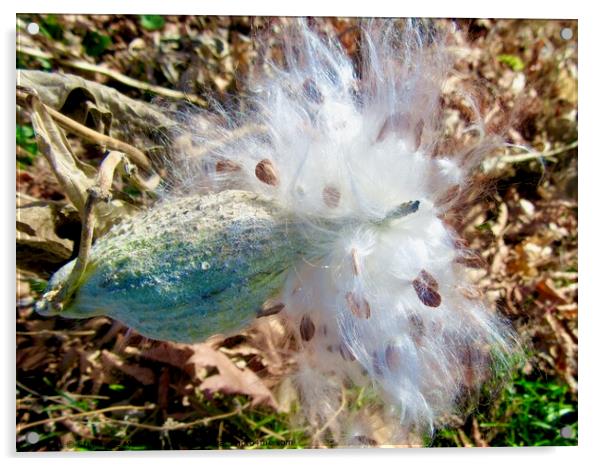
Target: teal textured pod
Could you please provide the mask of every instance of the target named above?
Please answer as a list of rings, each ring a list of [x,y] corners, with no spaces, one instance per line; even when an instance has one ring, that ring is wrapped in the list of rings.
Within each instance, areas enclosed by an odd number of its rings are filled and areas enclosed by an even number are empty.
[[[225,191],[220,193],[167,200],[145,213],[135,216],[112,228],[110,232],[95,243],[84,277],[73,298],[59,314],[64,317],[83,318],[99,315],[111,316],[150,338],[185,342],[201,341],[214,333],[229,333],[240,329],[252,320],[263,303],[281,288],[288,268],[298,259],[305,247],[305,237],[290,222],[286,214],[272,202],[255,194],[239,191]],[[68,276],[75,263],[71,262],[58,271],[49,282],[48,290],[56,289]],[[45,312],[42,305],[38,310]]]

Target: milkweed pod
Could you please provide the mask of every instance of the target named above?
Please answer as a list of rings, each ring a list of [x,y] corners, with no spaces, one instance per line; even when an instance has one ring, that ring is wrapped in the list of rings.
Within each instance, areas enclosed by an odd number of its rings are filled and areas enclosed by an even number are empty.
[[[157,339],[185,342],[200,341],[213,334],[233,332],[240,329],[253,320],[264,301],[280,289],[285,278],[285,272],[304,249],[304,237],[277,204],[259,195],[241,191],[230,190],[215,194],[168,199],[146,213],[131,217],[115,227],[95,243],[82,281],[71,300],[59,314],[64,317],[84,318],[99,315],[110,316],[132,327],[145,336]],[[65,281],[74,265],[74,261],[64,266],[51,278],[47,291],[57,290]],[[36,310],[46,314],[55,313],[48,300],[41,300]]]

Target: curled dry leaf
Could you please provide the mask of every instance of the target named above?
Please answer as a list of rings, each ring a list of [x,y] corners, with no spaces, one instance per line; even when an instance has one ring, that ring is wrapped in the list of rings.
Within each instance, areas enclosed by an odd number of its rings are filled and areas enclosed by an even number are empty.
[[[194,351],[187,345],[161,341],[154,345],[143,350],[141,354],[142,357],[148,359],[173,366],[180,369],[184,368]]]
[[[32,200],[24,196],[17,196],[16,225],[17,256],[20,266],[30,270],[39,270],[44,268],[44,264],[54,264],[55,267],[65,261],[71,256],[73,248],[73,241],[58,236],[57,229],[66,216],[62,211],[63,207],[60,203]]]
[[[68,197],[78,211],[83,213],[89,190],[96,185],[96,172],[92,167],[79,161],[73,152],[63,130],[57,124],[46,110],[39,98],[33,97],[31,102],[32,116],[32,122],[40,150],[45,157]],[[97,203],[94,208],[96,218],[97,232],[101,233],[105,231],[114,223],[115,219],[122,218],[135,210],[134,206],[115,198],[107,202]]]
[[[157,107],[151,104],[130,98],[110,87],[69,74],[48,73],[34,70],[17,70],[17,84],[35,89],[43,103],[60,112],[93,129],[139,147],[149,148],[158,144],[152,134],[160,135],[176,128],[176,123]]]
[[[271,391],[266,387],[261,379],[253,372],[246,368],[240,369],[225,355],[206,344],[202,343],[187,346],[194,352],[188,361],[196,373],[203,373],[206,367],[214,367],[218,369],[218,374],[210,376],[203,380],[200,386],[201,390],[205,390],[210,393],[219,392],[227,394],[240,394],[249,396],[252,401],[252,405],[267,405],[277,410],[277,403]]]
[[[32,102],[32,123],[40,150],[47,160],[69,199],[79,212],[83,212],[88,190],[92,187],[94,183],[90,169],[83,167],[75,156],[65,135],[46,110],[38,98],[33,97]]]

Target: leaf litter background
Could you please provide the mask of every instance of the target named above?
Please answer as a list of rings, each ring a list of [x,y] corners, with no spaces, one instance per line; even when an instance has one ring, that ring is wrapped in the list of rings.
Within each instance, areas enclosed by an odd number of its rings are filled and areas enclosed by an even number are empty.
[[[80,231],[79,217],[38,147],[27,108],[17,106],[17,297],[16,445],[19,451],[138,449],[296,448],[330,445],[322,436],[299,421],[294,391],[285,377],[292,367],[291,345],[277,316],[262,318],[251,328],[234,337],[216,336],[203,343],[188,345],[151,341],[104,317],[81,321],[41,317],[33,312],[33,304],[50,276],[77,251]],[[491,128],[505,131],[510,143],[531,147],[529,155],[519,150],[493,156],[482,165],[490,188],[457,225],[483,260],[475,264],[474,276],[487,296],[516,326],[530,356],[506,389],[492,397],[484,392],[483,401],[467,419],[445,419],[448,426],[424,445],[459,446],[575,445],[577,441],[577,315],[577,21],[505,20],[459,20],[452,46],[457,72],[444,96],[449,133],[457,133],[470,118],[470,110],[453,91],[455,79],[487,91],[480,104]],[[279,18],[93,15],[17,15],[17,68],[69,73],[99,84],[83,86],[76,78],[63,79],[53,88],[51,78],[32,84],[50,106],[100,132],[129,143],[157,159],[163,155],[162,136],[178,124],[160,109],[188,111],[190,104],[203,107],[209,99],[228,105],[238,105],[232,97],[245,94],[244,79],[252,76],[260,62],[253,34],[279,30]],[[322,19],[314,22],[325,34],[338,35],[352,57],[357,52],[355,19]],[[144,208],[154,200],[127,182],[117,178],[112,192],[124,208]],[[70,134],[69,141],[78,159],[97,166],[103,150]],[[282,59],[275,34],[270,52],[274,60]],[[26,26],[34,22],[41,30],[31,35]],[[361,393],[349,403],[362,404]],[[187,144],[184,134],[176,143]]]

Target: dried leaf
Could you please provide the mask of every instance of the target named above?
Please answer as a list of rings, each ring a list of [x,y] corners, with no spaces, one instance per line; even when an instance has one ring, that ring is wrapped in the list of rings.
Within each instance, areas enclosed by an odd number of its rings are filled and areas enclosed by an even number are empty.
[[[182,369],[186,364],[194,352],[189,345],[177,344],[169,342],[159,342],[158,344],[142,351],[141,356],[145,358],[173,366],[174,367]]]
[[[249,396],[252,400],[252,405],[265,404],[277,410],[277,404],[271,392],[257,376],[257,375],[248,369],[240,369],[225,355],[206,344],[196,344],[189,347],[195,351],[188,361],[188,363],[193,365],[195,373],[200,371],[203,372],[206,367],[216,367],[219,373],[209,377],[202,381],[200,389],[209,391],[210,393],[219,392],[227,394],[240,394]]]
[[[550,300],[554,302],[559,302],[565,305],[568,301],[567,299],[563,294],[563,293],[556,289],[551,279],[547,279],[538,281],[535,287],[538,292],[543,300]]]
[[[101,354],[101,360],[104,365],[117,369],[134,378],[144,385],[151,385],[155,383],[155,376],[152,370],[138,365],[130,364],[125,363],[120,357],[104,349]]]
[[[96,185],[96,171],[91,167],[80,162],[74,154],[64,133],[49,114],[38,98],[32,98],[32,122],[40,150],[45,157],[69,199],[80,213],[83,212],[89,189]],[[107,203],[97,203],[94,208],[96,214],[97,234],[105,231],[113,224],[115,219],[125,217],[134,210],[134,206],[127,204],[121,200],[115,198]]]
[[[32,123],[40,150],[47,160],[69,199],[79,212],[83,212],[88,189],[92,187],[94,183],[92,177],[81,169],[66,137],[38,99],[34,98],[32,102]]]
[[[60,204],[46,201],[31,201],[23,196],[17,196],[16,225],[17,261],[21,268],[33,271],[39,271],[52,270],[71,257],[73,249],[73,241],[58,236],[57,231],[60,225],[66,220]]]
[[[49,73],[31,70],[17,70],[17,83],[36,90],[42,102],[56,110],[96,130],[104,129],[104,133],[138,147],[147,148],[159,145],[159,136],[176,128],[176,123],[154,105],[129,98],[110,87],[69,74]]]

